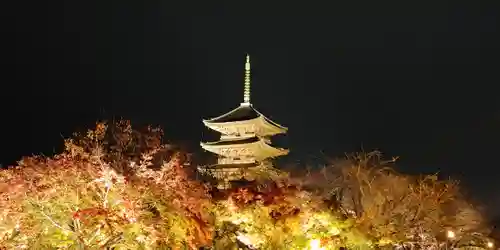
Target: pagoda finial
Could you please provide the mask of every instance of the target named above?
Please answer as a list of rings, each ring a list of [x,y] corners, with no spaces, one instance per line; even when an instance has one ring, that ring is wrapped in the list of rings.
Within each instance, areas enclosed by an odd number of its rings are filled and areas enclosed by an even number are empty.
[[[250,105],[250,83],[251,85],[250,76],[250,57],[247,53],[246,57],[245,70],[244,95],[244,100],[242,104],[246,105]]]

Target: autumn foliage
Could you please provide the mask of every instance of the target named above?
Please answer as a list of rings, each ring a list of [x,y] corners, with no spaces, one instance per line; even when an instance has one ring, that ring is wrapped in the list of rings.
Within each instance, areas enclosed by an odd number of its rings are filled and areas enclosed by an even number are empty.
[[[457,181],[451,180],[441,180],[435,175],[411,176],[397,173],[392,166],[395,160],[384,161],[379,151],[369,153],[356,154],[349,156],[346,160],[336,161],[317,172],[299,180],[304,187],[308,187],[311,192],[324,197],[332,197],[335,208],[355,220],[354,227],[379,245],[410,245],[428,249],[432,249],[444,242],[460,244],[466,244],[458,241],[473,235],[488,235],[489,231],[485,219],[476,207],[471,204],[462,194]],[[452,231],[455,236],[451,239],[447,239],[446,235],[447,231]]]
[[[82,249],[104,248],[123,249],[157,249],[163,246],[186,246],[193,249],[201,245],[209,244],[211,235],[206,206],[209,202],[208,192],[203,185],[190,180],[188,174],[185,170],[186,156],[168,147],[161,144],[161,129],[149,128],[141,132],[133,130],[128,122],[120,122],[110,127],[102,123],[85,135],[66,140],[66,151],[51,158],[39,157],[27,157],[21,160],[18,166],[0,172],[0,201],[1,213],[0,221],[1,245],[9,249],[26,248],[36,246],[42,249],[60,248],[64,249],[78,247]]]
[[[452,243],[457,245],[471,235],[486,235],[487,228],[479,211],[463,197],[456,182],[439,179],[435,176],[414,177],[396,173],[390,165],[393,161],[383,161],[379,153],[357,154],[306,174],[299,171],[279,173],[277,179],[256,182],[228,190],[219,190],[197,179],[189,155],[172,146],[162,144],[162,129],[149,127],[139,130],[134,129],[129,122],[121,121],[113,124],[99,123],[85,134],[76,134],[65,142],[65,151],[52,157],[33,156],[24,158],[15,166],[0,171],[0,248],[13,249],[195,249],[203,248],[220,249],[254,248],[263,249],[337,249],[341,247],[367,249],[388,246],[416,246],[426,249],[433,249],[451,241],[445,235],[450,229],[457,234]],[[483,238],[479,244],[484,244],[487,240]]]

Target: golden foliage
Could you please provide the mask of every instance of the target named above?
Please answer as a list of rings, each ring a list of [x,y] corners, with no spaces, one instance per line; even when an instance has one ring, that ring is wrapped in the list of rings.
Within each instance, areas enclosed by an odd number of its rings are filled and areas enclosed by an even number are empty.
[[[355,227],[374,240],[386,244],[394,244],[411,241],[433,244],[443,239],[446,230],[455,230],[459,235],[465,235],[475,232],[484,232],[484,220],[479,211],[466,201],[459,191],[458,182],[449,180],[439,180],[436,174],[416,177],[398,173],[390,166],[394,161],[383,161],[379,152],[353,154],[343,161],[338,161],[311,175],[300,182],[324,196],[334,196],[336,208],[342,210],[346,216],[355,218]]]
[[[205,206],[209,205],[209,196],[204,186],[188,179],[186,156],[170,147],[161,145],[162,130],[149,127],[140,132],[132,129],[129,122],[121,122],[109,126],[101,122],[84,136],[78,135],[65,141],[66,151],[51,158],[37,157],[27,157],[22,159],[17,166],[0,171],[0,233],[0,245],[9,249],[16,249],[38,247],[43,249],[60,248],[71,248],[156,249],[162,246],[175,246],[196,249],[211,242],[210,217]]]
[[[443,242],[446,230],[453,230],[458,240],[483,232],[484,223],[480,213],[461,195],[457,181],[440,180],[435,175],[416,177],[399,174],[390,165],[394,161],[383,161],[379,152],[357,154],[318,170],[291,174],[275,169],[252,173],[256,176],[255,181],[248,186],[221,191],[192,179],[189,156],[169,145],[162,145],[163,130],[152,127],[135,130],[127,120],[111,124],[101,123],[85,134],[76,134],[65,142],[65,151],[53,157],[25,157],[16,166],[0,171],[0,248],[15,249],[33,248],[46,249],[197,249],[204,246],[214,249],[237,249],[249,244],[264,249],[364,249],[410,243],[428,249]]]

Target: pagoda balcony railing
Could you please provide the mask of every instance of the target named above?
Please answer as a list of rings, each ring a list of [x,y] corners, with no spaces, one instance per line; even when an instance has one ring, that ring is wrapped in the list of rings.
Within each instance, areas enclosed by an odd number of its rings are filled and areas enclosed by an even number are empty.
[[[249,138],[257,136],[257,134],[252,132],[248,132],[250,133],[235,133],[231,134],[221,135],[221,138],[222,140],[227,139],[236,139]]]
[[[256,162],[255,159],[250,158],[244,159],[226,158],[219,158],[218,160],[218,164],[239,164],[254,163]]]

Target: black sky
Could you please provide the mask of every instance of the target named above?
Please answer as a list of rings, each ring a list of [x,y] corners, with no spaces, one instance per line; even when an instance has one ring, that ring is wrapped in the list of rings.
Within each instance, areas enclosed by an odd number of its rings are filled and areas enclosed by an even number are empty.
[[[304,160],[325,155],[341,156],[346,152],[379,149],[387,155],[401,155],[400,167],[404,172],[442,172],[462,179],[474,195],[491,205],[500,204],[498,180],[500,176],[499,152],[500,148],[500,102],[498,98],[500,44],[498,3],[472,0],[468,3],[435,1],[412,3],[405,1],[319,1],[315,3],[266,1],[265,5],[252,1],[229,1],[217,4],[211,1],[87,1],[9,1],[0,3],[0,29],[2,33],[0,51],[2,152],[0,162],[7,164],[33,153],[50,154],[62,146],[62,137],[91,125],[98,119],[120,116],[142,124],[159,124],[165,128],[168,139],[190,143],[194,148],[207,133],[200,120],[219,115],[237,106],[242,100],[244,55],[249,52],[252,57],[252,101],[257,109],[290,129],[287,143],[294,153],[290,157]]]

